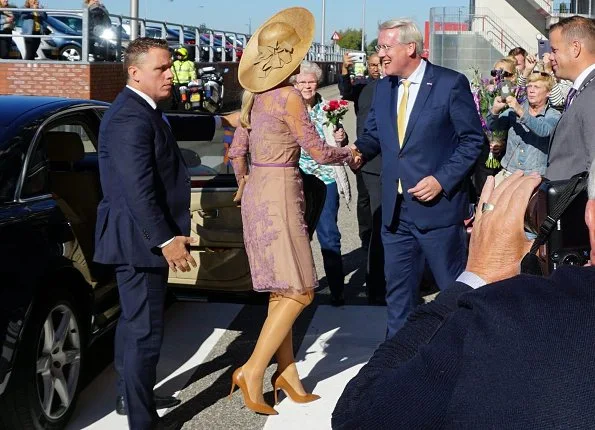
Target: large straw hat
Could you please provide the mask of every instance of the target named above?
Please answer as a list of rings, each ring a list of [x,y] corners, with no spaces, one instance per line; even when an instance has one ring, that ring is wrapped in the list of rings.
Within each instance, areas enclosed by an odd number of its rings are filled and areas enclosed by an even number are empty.
[[[251,38],[242,55],[239,66],[239,81],[242,87],[249,91],[256,93],[263,92],[277,86],[289,77],[299,66],[310,48],[314,35],[314,16],[306,8],[294,7],[285,9],[277,13],[258,28]]]

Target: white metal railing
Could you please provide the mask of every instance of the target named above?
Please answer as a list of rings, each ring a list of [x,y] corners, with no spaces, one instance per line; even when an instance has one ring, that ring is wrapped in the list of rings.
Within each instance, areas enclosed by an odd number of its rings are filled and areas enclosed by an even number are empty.
[[[536,4],[540,6],[546,12],[551,15],[553,11],[554,7],[554,2],[551,0],[533,0]]]
[[[532,51],[531,44],[525,41],[500,19],[490,10],[486,8],[475,8],[474,13],[469,13],[467,8],[431,8],[431,34],[475,34],[483,36],[488,42],[504,56],[513,48],[518,46],[522,47],[528,51]]]
[[[111,32],[105,33],[100,42],[105,45],[98,50],[95,46],[90,46],[89,16],[87,8],[81,9],[42,9],[0,8],[0,11],[8,11],[14,13],[16,19],[23,12],[31,11],[46,12],[49,16],[63,14],[80,16],[82,22],[80,33],[67,35],[73,41],[73,45],[80,53],[78,60],[82,62],[97,61],[98,57],[94,56],[94,52],[103,52],[109,61],[121,61],[123,49],[129,44],[132,24],[136,22],[138,29],[138,36],[162,38],[166,39],[171,48],[183,46],[193,53],[195,61],[209,62],[222,61],[238,62],[251,35],[244,33],[211,29],[203,26],[199,27],[143,18],[134,18],[129,16],[110,14],[112,25]],[[312,61],[341,62],[344,54],[347,50],[334,45],[322,45],[314,42],[306,58]],[[18,26],[12,35],[0,35],[18,41],[17,48],[23,58],[25,54],[24,38],[38,38],[42,39],[41,45],[42,59],[46,50],[51,51],[51,40],[62,36],[57,34],[37,35],[22,35]],[[48,59],[67,59],[58,57]]]

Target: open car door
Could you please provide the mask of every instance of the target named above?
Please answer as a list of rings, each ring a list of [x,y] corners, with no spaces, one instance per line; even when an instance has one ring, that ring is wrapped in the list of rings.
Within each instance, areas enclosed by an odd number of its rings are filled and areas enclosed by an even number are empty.
[[[217,130],[212,142],[192,140],[192,132],[186,124],[183,131],[174,125],[181,124],[174,117],[195,117],[197,114],[169,113],[168,117],[174,126],[174,133],[192,178],[191,213],[191,235],[197,242],[191,246],[191,253],[198,265],[189,272],[169,272],[169,283],[177,288],[192,290],[225,291],[248,291],[252,288],[248,261],[244,246],[240,208],[233,201],[233,195],[237,190],[237,183],[227,156],[227,145],[223,143],[224,130]]]

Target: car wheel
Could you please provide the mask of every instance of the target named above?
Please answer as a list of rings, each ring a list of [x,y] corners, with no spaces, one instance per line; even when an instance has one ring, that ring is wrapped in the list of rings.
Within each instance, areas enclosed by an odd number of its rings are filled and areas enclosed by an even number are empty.
[[[7,428],[32,429],[60,429],[65,427],[74,409],[79,390],[85,340],[84,326],[73,300],[67,292],[62,291],[51,299],[40,300],[41,306],[34,311],[19,349],[16,365],[3,401],[0,405],[0,414],[6,422]]]
[[[59,59],[69,61],[80,61],[82,57],[82,53],[80,48],[74,45],[67,45],[60,50]]]

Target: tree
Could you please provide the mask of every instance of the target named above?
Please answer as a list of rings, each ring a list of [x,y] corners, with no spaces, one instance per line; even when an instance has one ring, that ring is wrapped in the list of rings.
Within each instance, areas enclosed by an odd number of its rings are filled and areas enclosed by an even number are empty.
[[[376,53],[376,48],[375,48],[378,43],[378,39],[376,38],[372,40],[369,45],[367,45],[366,51],[368,55],[370,55],[374,53]]]
[[[361,42],[362,34],[360,29],[346,28],[348,29],[338,31],[341,37],[341,38],[337,43],[339,47],[347,49],[357,50],[361,50]]]

